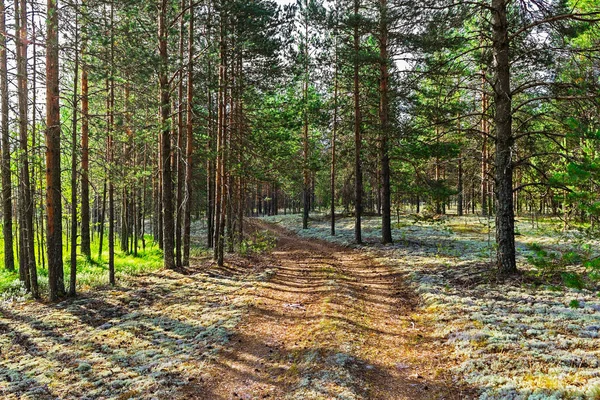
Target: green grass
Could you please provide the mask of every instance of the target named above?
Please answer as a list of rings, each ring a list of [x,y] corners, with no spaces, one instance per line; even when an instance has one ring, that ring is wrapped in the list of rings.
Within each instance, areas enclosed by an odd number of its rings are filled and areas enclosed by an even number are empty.
[[[146,250],[139,248],[137,256],[122,252],[116,247],[115,252],[115,268],[117,283],[125,276],[141,274],[157,270],[163,265],[162,252],[152,241],[152,236],[146,235]],[[83,290],[108,284],[108,247],[107,240],[104,240],[102,258],[98,259],[99,241],[92,242],[92,258],[88,259],[82,255],[77,256],[77,290]],[[18,276],[18,260],[16,260],[17,271],[11,272],[0,268],[0,298],[19,297],[24,296],[24,290]],[[48,270],[41,266],[41,260],[36,260],[38,264],[38,281],[42,293],[47,292],[48,280]],[[64,263],[65,285],[68,289],[70,273],[70,252],[64,247]],[[3,260],[3,253],[0,249],[0,260]],[[3,248],[1,239],[0,248]]]

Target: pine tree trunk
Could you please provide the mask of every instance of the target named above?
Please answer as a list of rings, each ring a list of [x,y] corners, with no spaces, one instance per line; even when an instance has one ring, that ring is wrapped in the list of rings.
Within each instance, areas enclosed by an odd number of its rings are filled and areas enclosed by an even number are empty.
[[[0,33],[0,83],[1,133],[1,157],[2,191],[3,236],[4,240],[4,268],[9,271],[14,271],[15,268],[13,234],[12,192],[11,171],[10,167],[9,112],[8,72],[6,45],[7,47],[6,35]],[[6,10],[4,0],[0,0],[0,32],[6,32]]]
[[[82,30],[83,41],[81,52],[82,65],[81,66],[81,112],[82,116],[81,125],[81,245],[81,253],[90,259],[91,256],[90,223],[89,175],[89,97],[88,74],[88,68],[85,58],[85,53],[87,49],[87,30],[84,23]],[[82,0],[82,7],[85,7],[86,0]]]
[[[388,144],[389,140],[389,76],[388,65],[389,61],[388,46],[388,27],[387,0],[380,0],[381,17],[379,37],[380,43],[380,107],[379,111],[381,132],[380,152],[381,172],[382,200],[381,202],[382,210],[382,243],[386,244],[392,243],[391,220],[391,195],[390,172],[390,164]]]
[[[458,160],[458,174],[457,193],[458,191],[457,198],[457,216],[463,216],[464,211],[463,210],[463,200],[464,202],[463,195],[463,166],[462,153]]]
[[[65,294],[63,264],[62,227],[62,215],[60,141],[60,134],[59,71],[58,8],[56,0],[48,0],[47,5],[48,14],[47,21],[46,50],[46,128],[46,182],[47,240],[49,288],[49,296],[51,301],[55,301]]]
[[[226,56],[225,29],[224,14],[220,20],[219,57],[219,83],[218,104],[217,143],[217,157],[215,165],[215,208],[214,247],[214,258],[217,262],[217,266],[223,266],[224,260],[224,215],[226,206],[225,193],[225,185],[224,166],[226,134],[225,132],[226,93],[226,69],[227,63]]]
[[[175,263],[177,268],[182,268],[182,249],[183,210],[184,170],[183,159],[184,131],[184,122],[183,118],[184,110],[184,13],[180,18],[179,43],[179,77],[177,103],[177,149],[175,153],[176,163],[176,175],[177,179],[176,190],[176,210],[175,233]],[[186,0],[181,0],[181,10],[184,10],[186,6]]]
[[[78,116],[77,109],[78,104],[79,54],[78,50],[79,42],[79,13],[76,5],[75,14],[75,55],[74,66],[73,101],[71,136],[71,230],[70,276],[69,295],[74,297],[76,294],[77,258],[77,224],[78,220],[77,213],[77,133]]]
[[[361,219],[362,215],[362,206],[363,184],[361,155],[362,145],[362,134],[361,130],[362,120],[360,106],[360,91],[359,72],[360,68],[359,61],[360,42],[359,27],[359,0],[354,0],[354,19],[355,17],[353,32],[354,68],[354,86],[353,90],[354,110],[354,134],[355,156],[354,168],[355,176],[355,231],[354,229],[355,242],[358,244],[362,243]]]
[[[194,53],[194,0],[189,0],[189,14],[190,12],[188,31],[188,52],[187,75],[187,96],[186,115],[187,119],[186,124],[186,152],[185,156],[186,160],[185,179],[184,214],[183,231],[183,266],[189,266],[191,235],[191,213],[193,182],[193,125],[194,121],[193,116],[193,69],[194,65],[193,61]]]
[[[310,207],[309,168],[308,162],[309,144],[308,108],[308,88],[309,72],[308,31],[308,16],[305,16],[304,51],[304,65],[303,100],[303,104],[304,108],[303,113],[303,181],[303,213],[302,226],[304,230],[308,228],[309,211]],[[307,0],[305,12],[308,12],[308,0]]]
[[[168,68],[169,62],[168,55],[168,51],[166,15],[169,7],[169,2],[166,0],[159,0],[158,25],[158,33],[160,65],[159,74],[160,98],[161,159],[162,163],[162,202],[164,267],[168,269],[175,269],[174,250],[174,231],[173,198],[171,164],[171,128],[169,122],[171,112],[170,97],[170,92],[168,76]]]
[[[513,173],[512,148],[514,141],[512,130],[512,105],[510,83],[510,68],[507,11],[507,0],[492,0],[493,44],[494,59],[496,60],[494,89],[496,137],[495,182],[497,210],[496,216],[497,267],[500,274],[505,275],[517,273],[515,255],[513,192]]]

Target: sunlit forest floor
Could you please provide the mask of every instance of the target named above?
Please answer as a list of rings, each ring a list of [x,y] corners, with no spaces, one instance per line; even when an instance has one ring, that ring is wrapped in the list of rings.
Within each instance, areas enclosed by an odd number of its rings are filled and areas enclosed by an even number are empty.
[[[380,218],[370,217],[364,221],[365,246],[352,245],[353,221],[349,218],[338,219],[336,237],[329,237],[329,221],[317,214],[311,219],[309,230],[301,230],[300,215],[275,216],[247,222],[249,235],[239,256],[228,255],[225,268],[217,268],[207,255],[197,252],[190,269],[182,272],[165,271],[150,261],[147,269],[121,270],[116,288],[103,285],[100,277],[86,280],[79,297],[52,304],[23,300],[23,296],[5,296],[0,308],[0,397],[10,399],[419,399],[495,399],[600,398],[600,301],[594,257],[600,246],[583,232],[563,230],[558,222],[522,220],[517,223],[520,276],[506,281],[496,278],[489,267],[494,250],[491,220],[471,217],[420,220],[406,214],[395,221],[395,245],[379,245]],[[202,225],[194,226],[195,241],[202,242]]]
[[[481,398],[517,399],[578,398],[600,399],[600,348],[598,344],[600,333],[600,298],[598,294],[598,268],[595,258],[600,247],[598,241],[577,230],[562,231],[562,224],[558,221],[521,219],[517,223],[518,265],[525,273],[510,280],[497,280],[490,267],[494,251],[493,220],[477,217],[450,217],[440,220],[417,220],[414,216],[406,215],[395,221],[394,237],[397,243],[384,246],[378,243],[381,227],[379,218],[366,218],[363,234],[367,244],[363,246],[351,246],[354,226],[351,217],[338,220],[336,238],[329,237],[329,222],[317,215],[311,222],[308,230],[302,231],[299,215],[267,217],[269,221],[293,229],[303,237],[317,237],[358,248],[398,273],[404,273],[419,294],[422,316],[433,319],[434,336],[444,337],[444,343],[451,346],[458,365],[452,369],[453,373],[481,392]]]

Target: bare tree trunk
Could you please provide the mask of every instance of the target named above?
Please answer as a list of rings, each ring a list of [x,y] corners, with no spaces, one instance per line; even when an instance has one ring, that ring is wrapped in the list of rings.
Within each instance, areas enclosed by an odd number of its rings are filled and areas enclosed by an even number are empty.
[[[460,154],[458,160],[458,174],[457,193],[458,191],[457,198],[457,216],[463,216],[464,211],[463,210],[463,203],[464,199],[463,192],[464,187],[463,182],[463,165],[462,154]]]
[[[380,153],[382,197],[381,201],[382,215],[382,243],[386,244],[392,243],[391,220],[391,195],[390,172],[390,164],[388,144],[389,140],[389,74],[388,65],[389,61],[388,46],[388,9],[387,0],[380,0],[380,30],[379,34],[380,56],[380,107],[379,111],[381,131]]]
[[[335,36],[335,55],[334,66],[335,70],[334,75],[334,110],[331,149],[331,164],[330,181],[331,203],[330,207],[331,217],[331,235],[335,237],[335,197],[336,193],[335,189],[336,175],[336,148],[338,124],[338,89],[339,91],[338,82],[338,50],[337,11],[336,12],[336,29],[334,34]],[[336,11],[338,6],[336,3]]]
[[[164,263],[165,268],[170,269],[175,269],[174,250],[174,232],[175,228],[174,224],[171,162],[171,128],[169,122],[171,112],[170,97],[170,92],[168,74],[168,65],[169,61],[168,56],[167,27],[166,20],[169,4],[168,0],[159,0],[158,21],[158,38],[160,62],[159,75],[160,97],[160,114],[162,177],[163,229],[163,241]]]
[[[77,257],[77,189],[77,130],[78,116],[77,109],[78,103],[79,53],[78,49],[79,43],[79,14],[76,2],[75,4],[75,49],[74,72],[73,99],[71,147],[72,154],[71,163],[71,240],[70,267],[70,275],[69,296],[76,296]]]
[[[19,116],[19,145],[20,149],[19,166],[20,175],[19,179],[20,197],[19,205],[22,236],[22,257],[21,264],[24,269],[27,282],[26,286],[30,290],[34,299],[39,297],[35,256],[33,221],[34,208],[33,204],[29,162],[28,129],[28,94],[27,59],[27,12],[25,0],[15,0],[15,24],[17,40],[17,69]]]
[[[496,217],[497,268],[500,274],[507,275],[516,273],[517,269],[515,257],[513,191],[513,174],[512,147],[514,143],[514,137],[512,131],[512,105],[510,83],[509,37],[508,30],[507,12],[508,0],[492,0],[493,44],[494,59],[496,59],[494,87],[496,138],[495,187],[497,204]]]
[[[481,123],[482,127],[482,141],[481,164],[481,211],[483,216],[487,216],[489,212],[488,207],[488,194],[489,190],[488,177],[488,143],[489,125],[487,117],[488,105],[489,100],[485,91],[485,70],[482,69],[482,97],[481,101],[482,115],[482,119]]]
[[[184,165],[183,160],[184,130],[185,129],[183,117],[184,111],[184,39],[185,31],[184,16],[183,11],[180,19],[179,42],[179,69],[178,78],[179,76],[177,103],[177,149],[175,153],[176,163],[177,186],[176,195],[176,210],[175,233],[175,261],[177,268],[182,268],[182,247],[183,213],[184,201],[183,197],[184,183]],[[182,11],[186,8],[186,0],[181,0],[180,7]]]
[[[190,12],[188,31],[188,53],[187,76],[187,96],[186,115],[187,119],[186,124],[186,155],[185,184],[184,208],[183,237],[183,266],[189,266],[191,236],[191,213],[193,182],[193,120],[193,76],[194,38],[194,0],[189,0],[189,14]]]
[[[361,155],[362,145],[362,135],[361,128],[362,120],[360,106],[360,96],[359,73],[360,68],[359,61],[360,41],[359,26],[359,22],[358,18],[360,5],[359,0],[354,0],[354,15],[355,19],[354,23],[353,34],[354,66],[354,86],[353,90],[354,106],[354,133],[355,155],[354,170],[355,168],[355,242],[358,244],[362,243],[361,221],[362,213],[362,206],[363,184]]]
[[[89,105],[88,68],[85,58],[85,53],[87,50],[87,29],[84,22],[82,29],[83,42],[81,52],[82,63],[81,80],[81,111],[82,115],[81,128],[81,229],[81,253],[90,259],[91,255],[90,224],[89,183]],[[82,7],[85,7],[86,0],[82,0]]]
[[[224,165],[226,138],[225,130],[226,110],[226,70],[227,62],[226,58],[225,27],[224,16],[221,16],[220,27],[219,51],[220,55],[219,76],[218,111],[217,142],[217,158],[215,166],[215,240],[214,257],[218,265],[222,267],[224,260],[224,230],[225,226],[224,215],[226,210]]]
[[[1,144],[2,203],[4,250],[4,268],[10,271],[14,271],[15,267],[14,262],[13,237],[12,188],[10,162],[9,117],[9,106],[7,54],[6,45],[7,47],[6,10],[4,0],[0,0],[0,87],[1,115],[2,119],[1,124],[1,133],[2,137]]]
[[[308,25],[308,0],[307,0],[305,8],[305,18],[304,22],[305,26],[304,41],[304,65],[303,100],[303,119],[304,117],[303,126],[303,220],[302,218],[303,229],[308,229],[308,223],[310,204],[310,184],[308,158],[309,154],[309,138],[308,113],[309,109],[308,104],[308,91],[309,69],[309,53],[308,48],[309,44],[308,35],[309,30]]]
[[[46,58],[46,148],[46,180],[47,240],[49,287],[50,300],[54,301],[65,295],[63,268],[62,229],[61,167],[60,158],[60,133],[59,72],[58,11],[56,0],[48,0],[47,5],[48,14],[47,21],[46,47],[47,51]]]

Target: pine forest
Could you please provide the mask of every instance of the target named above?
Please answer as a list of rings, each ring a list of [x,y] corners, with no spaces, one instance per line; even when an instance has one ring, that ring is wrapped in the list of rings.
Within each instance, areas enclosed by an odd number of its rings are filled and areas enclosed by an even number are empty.
[[[600,399],[600,1],[587,0],[0,0],[0,399],[340,399]]]

